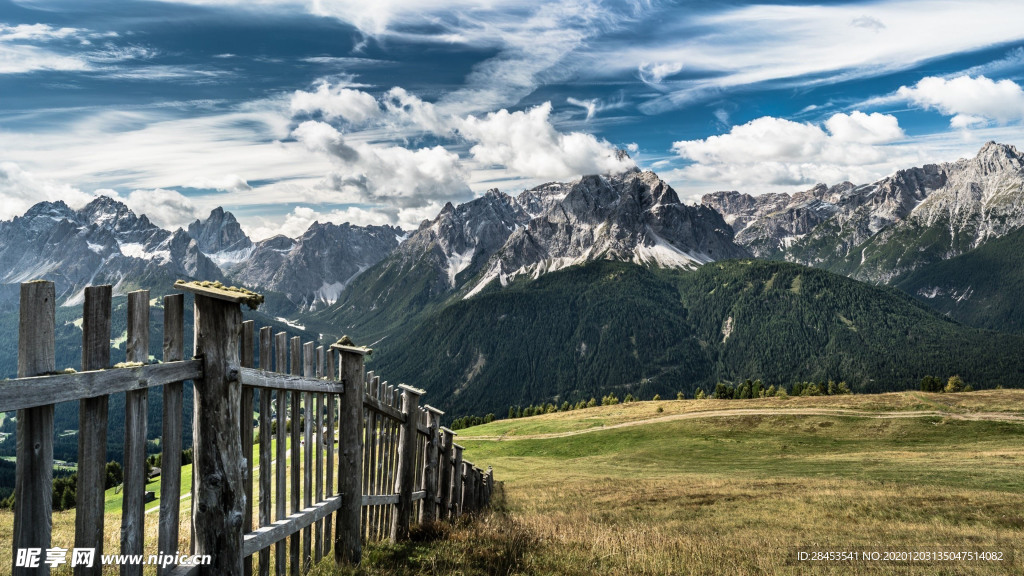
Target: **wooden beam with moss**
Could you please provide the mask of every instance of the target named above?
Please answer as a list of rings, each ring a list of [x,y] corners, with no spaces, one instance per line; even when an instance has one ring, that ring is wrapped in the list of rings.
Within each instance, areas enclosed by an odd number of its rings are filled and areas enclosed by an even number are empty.
[[[216,299],[243,304],[254,310],[258,308],[264,301],[264,296],[246,289],[233,286],[226,286],[218,281],[191,281],[177,280],[174,285],[176,289],[206,296]]]

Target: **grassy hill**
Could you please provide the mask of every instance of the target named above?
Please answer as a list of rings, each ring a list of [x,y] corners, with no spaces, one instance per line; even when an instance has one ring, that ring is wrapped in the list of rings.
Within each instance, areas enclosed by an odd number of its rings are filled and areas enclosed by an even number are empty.
[[[758,378],[769,384],[790,386],[797,381],[845,380],[856,392],[914,389],[924,375],[960,375],[975,387],[1018,386],[1024,371],[1024,360],[1016,352],[1024,342],[1022,338],[968,328],[940,316],[895,289],[875,287],[827,272],[788,263],[746,260],[712,263],[692,272],[649,269],[625,263],[603,261],[574,267],[451,304],[379,343],[372,366],[394,383],[405,381],[426,388],[439,406],[453,415],[505,413],[510,405],[585,400],[607,394],[674,397],[679,390],[692,397],[697,387],[710,392],[716,382]]]
[[[496,478],[503,483],[504,502],[473,524],[440,529],[441,538],[427,532],[411,543],[370,547],[364,575],[450,574],[594,575],[767,574],[1012,574],[1024,571],[1024,556],[1000,563],[966,562],[904,564],[891,562],[801,563],[795,559],[798,548],[821,550],[1014,550],[1024,538],[1024,516],[1019,505],[1024,489],[1020,468],[1024,461],[1024,391],[996,390],[961,394],[903,393],[833,397],[745,400],[693,400],[630,403],[493,423],[460,431],[458,439],[476,464],[493,466]],[[321,565],[314,575],[350,574]]]

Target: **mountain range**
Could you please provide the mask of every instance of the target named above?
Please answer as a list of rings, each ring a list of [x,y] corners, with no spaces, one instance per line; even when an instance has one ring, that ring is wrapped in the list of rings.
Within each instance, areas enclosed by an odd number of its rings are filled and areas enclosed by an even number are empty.
[[[933,346],[955,346],[1004,370],[999,377],[969,361],[961,371],[979,378],[976,387],[1002,382],[1019,369],[982,329],[1021,333],[1020,282],[1014,282],[1024,219],[1024,158],[1014,147],[988,142],[974,158],[902,170],[872,184],[821,184],[794,194],[713,193],[691,206],[653,172],[636,170],[543,184],[512,197],[496,189],[460,206],[449,204],[413,232],[390,226],[314,223],[300,236],[251,241],[232,214],[219,208],[184,229],[163,230],[114,199],[101,196],[77,211],[60,202],[40,203],[13,220],[0,223],[0,314],[16,311],[18,282],[41,277],[55,280],[61,306],[79,305],[83,286],[110,282],[118,295],[139,287],[166,294],[176,278],[216,279],[261,291],[268,296],[260,317],[325,340],[346,333],[378,350],[372,362],[394,376],[443,393],[436,404],[458,410],[498,409],[482,399],[481,390],[503,390],[493,396],[527,403],[624,387],[645,392],[693,391],[718,379],[751,378],[847,378],[861,390],[906,388],[924,373],[956,370]],[[936,340],[900,350],[911,318]],[[901,319],[879,324],[858,314],[864,308]],[[800,282],[827,287],[801,297]],[[750,259],[787,261],[769,265]]]

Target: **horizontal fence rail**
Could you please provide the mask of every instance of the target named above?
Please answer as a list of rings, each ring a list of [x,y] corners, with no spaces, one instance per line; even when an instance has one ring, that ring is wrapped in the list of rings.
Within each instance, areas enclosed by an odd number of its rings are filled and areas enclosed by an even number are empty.
[[[49,574],[48,550],[93,549],[94,562],[75,562],[74,575],[100,575],[102,554],[123,554],[204,557],[206,564],[156,566],[161,575],[220,574],[300,575],[332,553],[336,562],[359,564],[364,542],[407,539],[411,524],[449,520],[488,506],[494,477],[464,460],[453,431],[441,426],[442,411],[419,404],[424,392],[406,385],[393,386],[363,367],[366,350],[344,342],[325,347],[242,320],[240,305],[251,295],[202,283],[176,284],[176,288],[195,295],[195,358],[184,359],[185,294],[163,296],[163,358],[157,362],[149,356],[151,301],[148,290],[128,293],[125,363],[111,365],[112,286],[87,287],[84,293],[81,372],[55,373],[55,290],[52,282],[38,281],[21,285],[18,379],[0,382],[0,412],[17,411],[17,455],[12,560],[13,574]],[[78,461],[74,542],[52,542],[54,404],[79,402]],[[104,522],[115,522],[104,513],[109,395],[125,393],[124,480],[118,491],[122,497],[119,550],[104,550]],[[158,507],[147,510],[146,446],[149,391],[162,394],[163,424],[159,439],[161,495]],[[193,382],[192,485],[182,486],[184,382]],[[143,574],[142,564],[122,565],[121,574]],[[145,523],[149,512],[157,512],[155,528]],[[21,550],[39,550],[36,562]]]

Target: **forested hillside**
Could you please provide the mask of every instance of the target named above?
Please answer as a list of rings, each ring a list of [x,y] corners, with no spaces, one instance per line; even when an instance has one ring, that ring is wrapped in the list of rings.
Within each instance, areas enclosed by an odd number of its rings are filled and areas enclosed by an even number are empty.
[[[1024,371],[1024,360],[1014,353],[1024,339],[968,328],[935,314],[897,290],[870,286],[823,271],[787,263],[744,260],[713,263],[691,272],[650,269],[626,263],[600,262],[575,267],[451,305],[381,342],[373,363],[392,383],[406,381],[426,388],[444,409],[457,414],[503,413],[511,405],[598,398],[609,392],[631,393],[642,398],[683,392],[690,397],[698,387],[708,391],[719,381],[761,377],[766,386],[824,379],[845,380],[857,392],[896,390],[916,387],[924,375],[960,375],[976,388],[1016,385]]]
[[[975,327],[1019,333],[1024,332],[1024,229],[1019,229],[960,256],[919,269],[898,283],[898,287],[930,307],[956,320]]]

